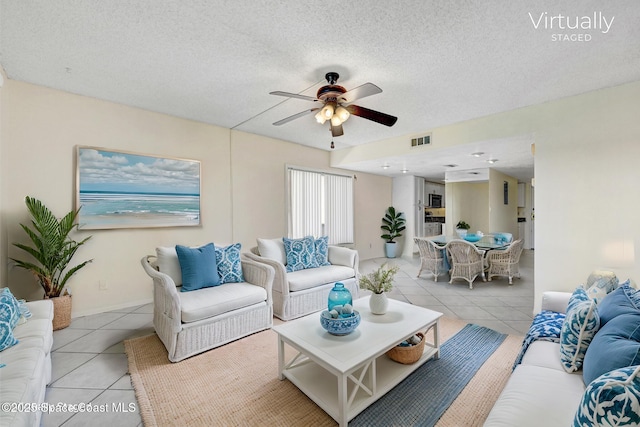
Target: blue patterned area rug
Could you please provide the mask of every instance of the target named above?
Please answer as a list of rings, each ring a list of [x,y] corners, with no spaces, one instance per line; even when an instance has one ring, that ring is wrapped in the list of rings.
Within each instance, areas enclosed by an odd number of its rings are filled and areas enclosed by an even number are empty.
[[[399,384],[348,423],[350,427],[365,426],[412,426],[429,427],[435,424],[484,363],[502,343],[507,336],[491,329],[468,323],[464,328],[442,344],[439,360],[429,360]]]

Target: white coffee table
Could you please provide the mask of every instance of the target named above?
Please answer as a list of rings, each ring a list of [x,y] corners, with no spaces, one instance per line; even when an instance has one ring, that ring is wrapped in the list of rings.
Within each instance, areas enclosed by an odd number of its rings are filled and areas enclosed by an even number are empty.
[[[334,336],[325,331],[320,324],[320,312],[316,313],[272,327],[278,336],[279,379],[288,379],[342,426],[346,427],[349,421],[405,378],[430,358],[439,358],[440,337],[439,322],[442,313],[390,299],[387,314],[374,316],[369,309],[369,296],[354,301],[354,308],[361,314],[361,323],[355,331],[345,336]],[[426,342],[422,357],[415,364],[405,365],[392,361],[384,353],[417,332],[423,332],[434,327],[434,342]],[[299,352],[289,363],[285,364],[285,343]]]

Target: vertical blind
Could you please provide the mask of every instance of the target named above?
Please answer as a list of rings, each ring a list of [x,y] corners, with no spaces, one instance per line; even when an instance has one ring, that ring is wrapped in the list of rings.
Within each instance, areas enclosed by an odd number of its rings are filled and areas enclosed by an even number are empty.
[[[353,243],[353,225],[354,221],[353,196],[353,177],[298,169],[288,168],[289,188],[289,205],[288,222],[289,234],[291,238],[298,238],[310,235],[317,237],[326,235],[330,244],[338,244]]]

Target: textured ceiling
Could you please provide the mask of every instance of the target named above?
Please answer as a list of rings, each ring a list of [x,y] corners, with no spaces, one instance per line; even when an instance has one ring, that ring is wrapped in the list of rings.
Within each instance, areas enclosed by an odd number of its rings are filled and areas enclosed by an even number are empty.
[[[334,139],[338,149],[403,135],[421,133],[428,129],[603,88],[640,80],[640,0],[597,1],[593,0],[538,1],[523,0],[449,1],[406,1],[395,3],[367,0],[352,2],[248,0],[219,1],[149,0],[123,1],[74,0],[38,1],[0,0],[0,61],[9,78],[329,150],[330,133],[309,115],[278,127],[271,123],[314,106],[311,102],[268,95],[277,90],[314,95],[329,70],[341,73],[339,83],[349,89],[371,81],[384,91],[355,103],[400,117],[392,129],[354,116],[344,124],[345,135]],[[560,14],[585,25],[584,16],[595,17],[590,27],[577,30],[558,29],[568,21],[555,20],[553,29],[543,27]],[[555,33],[588,34],[590,41],[552,41]],[[413,171],[426,176],[431,163],[425,158]],[[533,173],[531,157],[512,167],[529,168],[522,178]],[[377,164],[371,172],[384,174]]]

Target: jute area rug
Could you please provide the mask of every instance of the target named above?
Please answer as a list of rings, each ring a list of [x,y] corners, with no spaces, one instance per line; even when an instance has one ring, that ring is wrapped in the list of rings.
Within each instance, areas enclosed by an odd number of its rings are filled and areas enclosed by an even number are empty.
[[[177,363],[168,362],[166,349],[156,335],[126,340],[124,344],[133,385],[144,426],[336,426],[336,422],[292,384],[288,380],[280,381],[277,377],[277,335],[270,329]],[[441,427],[465,427],[482,425],[504,386],[511,372],[511,368],[522,342],[522,336],[508,336],[479,370],[435,425]],[[449,318],[441,318],[441,337],[445,341],[465,326],[467,322]],[[416,405],[420,403],[426,396],[416,396]],[[288,348],[287,361],[295,354]]]

